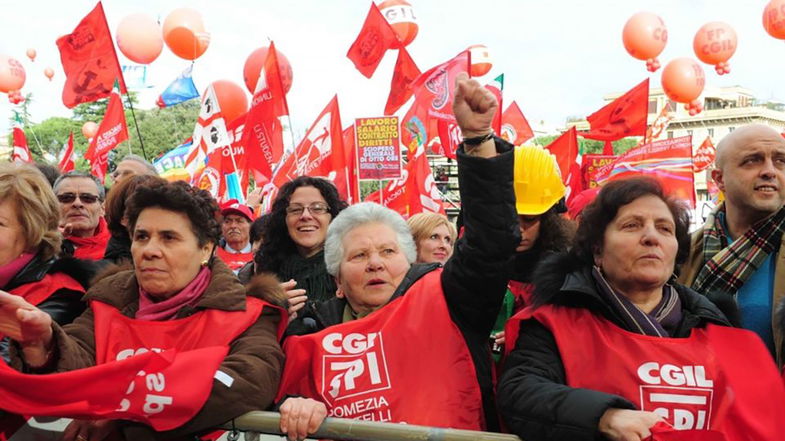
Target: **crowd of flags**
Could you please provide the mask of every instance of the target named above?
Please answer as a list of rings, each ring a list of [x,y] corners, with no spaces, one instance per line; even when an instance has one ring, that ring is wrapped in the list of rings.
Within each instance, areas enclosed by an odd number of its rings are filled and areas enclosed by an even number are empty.
[[[314,121],[299,144],[294,145],[290,124],[290,115],[282,80],[275,43],[271,42],[247,113],[233,121],[226,121],[212,85],[201,96],[200,112],[190,141],[178,147],[178,166],[166,168],[167,175],[190,179],[192,184],[209,191],[220,200],[244,200],[250,184],[262,189],[265,200],[270,201],[285,182],[303,175],[326,177],[333,182],[344,199],[351,203],[360,202],[354,126],[342,127],[338,95],[333,97]],[[347,56],[361,74],[371,79],[387,50],[398,50],[384,113],[392,116],[414,97],[412,104],[401,120],[400,141],[407,149],[407,159],[400,178],[389,182],[365,199],[381,203],[407,216],[424,211],[445,212],[426,154],[438,154],[453,159],[462,136],[452,113],[453,85],[457,74],[471,71],[471,52],[466,50],[422,73],[376,5],[372,3],[367,17]],[[681,142],[657,152],[657,167],[646,167],[653,162],[645,147],[658,138],[672,117],[664,108],[651,126],[647,125],[649,83],[646,79],[615,100],[587,117],[591,130],[579,133],[573,126],[546,147],[555,155],[570,198],[595,182],[600,183],[632,171],[670,180],[674,168],[684,172],[687,162],[696,172],[713,161],[714,149],[708,137],[695,156]],[[84,156],[90,163],[92,173],[102,179],[106,175],[109,151],[129,138],[121,95],[127,92],[101,2],[70,33],[56,40],[66,77],[62,98],[66,107],[109,97],[106,113]],[[533,138],[534,134],[519,105],[513,100],[503,111],[505,77],[502,73],[486,85],[500,103],[492,124],[495,132],[517,146]],[[606,142],[605,155],[613,155],[611,142],[630,136],[644,136],[639,147],[613,160],[606,168],[606,175],[587,178],[577,136]],[[200,96],[191,77],[191,65],[161,93],[157,105],[165,108]],[[15,126],[13,160],[32,161],[23,130]],[[64,172],[75,166],[72,132],[59,165]],[[688,176],[678,174],[679,186]]]

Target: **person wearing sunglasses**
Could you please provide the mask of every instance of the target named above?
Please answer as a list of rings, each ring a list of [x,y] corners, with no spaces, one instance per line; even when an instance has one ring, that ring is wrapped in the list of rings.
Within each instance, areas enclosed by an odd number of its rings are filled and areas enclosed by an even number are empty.
[[[91,174],[79,171],[72,171],[62,175],[55,181],[54,190],[60,206],[60,225],[65,239],[63,243],[63,253],[82,259],[99,260],[103,258],[110,235],[104,216],[105,212],[104,202],[105,196],[105,189],[98,179]]]

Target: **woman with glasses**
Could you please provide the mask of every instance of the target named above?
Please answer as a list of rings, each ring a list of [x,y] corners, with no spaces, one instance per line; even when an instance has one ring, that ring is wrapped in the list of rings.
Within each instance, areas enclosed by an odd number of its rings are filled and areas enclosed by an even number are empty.
[[[324,245],[328,224],[348,205],[340,197],[335,186],[326,179],[303,176],[291,181],[282,186],[273,204],[269,219],[264,228],[262,235],[265,239],[264,245],[255,257],[257,273],[272,272],[282,281],[290,302],[289,314],[295,315],[305,304],[333,298],[337,288],[335,282],[326,270],[324,258]]]
[[[88,267],[88,263],[71,258],[58,259],[56,255],[60,248],[62,237],[58,230],[59,216],[58,203],[46,178],[35,167],[5,163],[0,166],[0,256],[0,290],[17,295],[51,316],[54,321],[62,325],[69,323],[83,311],[85,306],[81,300],[93,271]],[[0,347],[3,358],[8,361],[8,340],[4,339]]]

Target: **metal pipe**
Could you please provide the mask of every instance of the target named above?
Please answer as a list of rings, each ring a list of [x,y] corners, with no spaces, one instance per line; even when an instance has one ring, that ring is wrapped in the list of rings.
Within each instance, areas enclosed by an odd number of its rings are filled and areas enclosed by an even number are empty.
[[[516,435],[467,430],[451,429],[392,423],[371,422],[351,419],[333,418],[326,418],[317,431],[308,438],[317,439],[337,439],[355,441],[522,441]],[[253,411],[234,419],[233,422],[222,425],[223,429],[255,432],[278,435],[285,435],[280,430],[280,414],[276,412]]]

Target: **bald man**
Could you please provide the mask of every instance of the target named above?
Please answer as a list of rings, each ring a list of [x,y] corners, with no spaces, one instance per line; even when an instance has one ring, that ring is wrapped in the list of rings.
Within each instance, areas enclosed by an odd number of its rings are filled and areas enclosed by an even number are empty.
[[[773,312],[785,296],[785,208],[785,140],[779,132],[768,126],[755,124],[741,127],[725,137],[718,145],[712,177],[725,196],[725,201],[710,214],[704,226],[693,234],[689,259],[682,268],[680,281],[715,301],[732,321],[758,333],[778,360],[782,362],[782,330]]]

